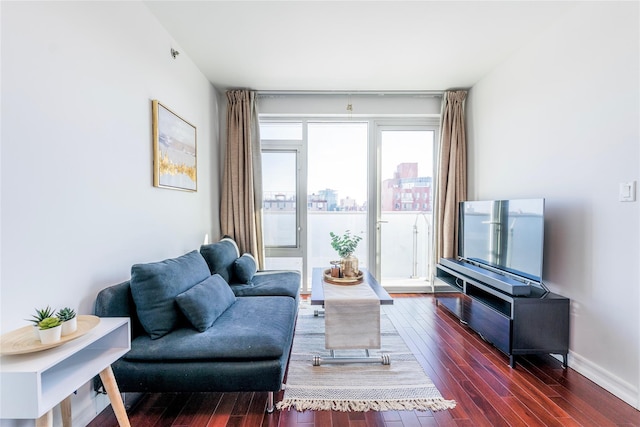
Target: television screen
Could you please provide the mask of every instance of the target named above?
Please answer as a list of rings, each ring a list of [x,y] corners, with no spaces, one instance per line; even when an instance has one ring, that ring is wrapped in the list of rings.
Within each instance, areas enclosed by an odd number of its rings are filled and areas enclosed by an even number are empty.
[[[544,227],[544,199],[523,199],[519,200],[467,201],[460,204],[460,229],[459,256],[464,260],[481,264],[537,282],[542,282]]]

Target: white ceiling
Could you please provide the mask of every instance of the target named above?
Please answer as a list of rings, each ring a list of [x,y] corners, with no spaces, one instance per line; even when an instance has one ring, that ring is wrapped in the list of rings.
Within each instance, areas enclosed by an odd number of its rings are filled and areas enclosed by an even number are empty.
[[[569,1],[296,1],[150,1],[144,2],[177,43],[176,49],[187,54],[217,88],[249,88],[259,90],[324,91],[420,91],[470,87],[524,44],[528,43],[577,3]]]

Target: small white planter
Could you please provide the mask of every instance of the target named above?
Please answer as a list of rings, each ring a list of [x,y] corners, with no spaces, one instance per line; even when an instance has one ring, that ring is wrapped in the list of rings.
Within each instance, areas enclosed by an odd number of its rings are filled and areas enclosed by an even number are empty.
[[[42,344],[51,344],[60,341],[62,333],[62,324],[53,328],[43,330],[39,328],[39,337]]]
[[[77,331],[77,317],[75,317],[62,323],[62,331],[61,335],[64,336],[69,335]]]

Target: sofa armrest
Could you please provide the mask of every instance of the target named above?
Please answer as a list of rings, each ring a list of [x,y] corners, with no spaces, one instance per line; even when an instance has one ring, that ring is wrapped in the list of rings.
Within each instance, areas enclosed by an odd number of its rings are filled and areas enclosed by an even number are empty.
[[[301,276],[298,271],[280,270],[263,270],[257,272],[252,279],[252,283],[247,285],[230,285],[236,296],[288,296],[294,298],[298,303],[299,299],[299,292],[301,284]]]
[[[130,282],[127,281],[122,283],[105,288],[98,293],[95,303],[94,314],[99,317],[129,317],[131,328],[133,338],[145,333],[138,319],[135,305],[130,288]]]
[[[259,270],[253,277],[253,281],[258,283],[266,281],[279,281],[284,282],[293,286],[294,285],[300,288],[301,282],[301,276],[300,272],[293,270]]]

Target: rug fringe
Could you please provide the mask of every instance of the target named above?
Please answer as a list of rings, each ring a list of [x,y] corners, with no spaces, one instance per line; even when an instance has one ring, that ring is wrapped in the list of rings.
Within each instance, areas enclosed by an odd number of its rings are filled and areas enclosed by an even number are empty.
[[[408,410],[435,411],[451,409],[455,408],[456,404],[455,400],[446,400],[441,398],[435,399],[420,399],[386,400],[379,401],[371,400],[335,400],[289,399],[286,398],[276,404],[277,410],[289,410],[293,408],[298,411],[311,410],[331,410],[345,412],[387,411],[390,410]]]

